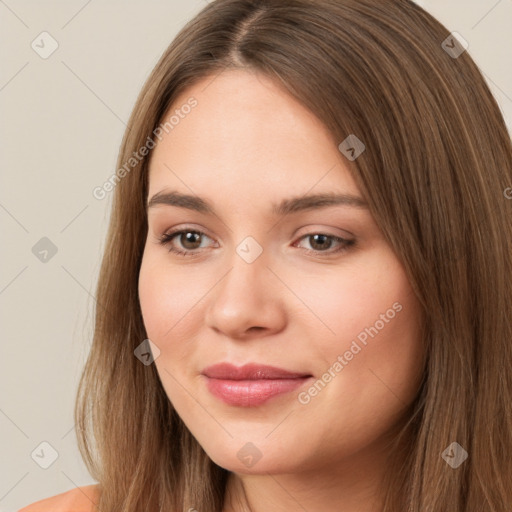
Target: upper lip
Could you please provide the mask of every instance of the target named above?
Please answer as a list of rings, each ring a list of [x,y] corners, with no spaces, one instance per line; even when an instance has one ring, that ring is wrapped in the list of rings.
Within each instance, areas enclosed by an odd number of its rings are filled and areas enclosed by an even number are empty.
[[[203,370],[202,374],[210,378],[230,380],[250,380],[273,379],[288,379],[308,377],[312,375],[300,372],[294,372],[271,366],[254,363],[249,363],[239,367],[233,365],[229,363],[220,363],[208,367]]]

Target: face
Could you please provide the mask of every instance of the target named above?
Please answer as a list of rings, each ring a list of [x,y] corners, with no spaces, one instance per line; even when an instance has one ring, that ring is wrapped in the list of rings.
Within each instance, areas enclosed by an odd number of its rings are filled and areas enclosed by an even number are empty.
[[[170,116],[193,96],[198,103],[157,143],[151,156],[149,180],[148,234],[140,271],[139,298],[148,337],[160,351],[155,364],[166,393],[183,422],[215,463],[237,473],[290,472],[332,467],[379,443],[403,415],[404,409],[417,395],[423,363],[419,333],[420,308],[401,264],[381,234],[331,135],[317,118],[267,78],[247,71],[230,70],[192,86],[175,101]],[[308,196],[328,195],[333,200],[320,202]]]

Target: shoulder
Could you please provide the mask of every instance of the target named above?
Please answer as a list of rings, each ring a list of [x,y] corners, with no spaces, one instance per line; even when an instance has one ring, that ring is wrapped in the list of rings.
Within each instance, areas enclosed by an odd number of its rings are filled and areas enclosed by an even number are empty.
[[[19,510],[18,512],[99,512],[95,505],[98,503],[100,494],[99,484],[78,487],[57,495],[33,503]]]

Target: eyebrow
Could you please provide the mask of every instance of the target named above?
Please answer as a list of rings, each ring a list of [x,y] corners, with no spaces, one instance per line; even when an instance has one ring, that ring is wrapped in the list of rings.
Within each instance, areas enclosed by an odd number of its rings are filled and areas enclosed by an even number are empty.
[[[368,204],[361,197],[351,194],[322,193],[318,194],[293,197],[285,199],[278,203],[273,203],[271,207],[271,214],[278,216],[284,216],[303,211],[328,207],[333,206],[347,206],[362,209],[368,209]],[[206,214],[216,214],[213,206],[206,200],[198,196],[185,194],[176,191],[166,192],[161,191],[152,196],[147,205],[147,209],[162,205],[180,207]]]

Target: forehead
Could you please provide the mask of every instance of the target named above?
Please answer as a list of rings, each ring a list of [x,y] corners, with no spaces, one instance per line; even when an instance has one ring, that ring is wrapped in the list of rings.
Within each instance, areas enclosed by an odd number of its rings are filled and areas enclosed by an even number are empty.
[[[321,187],[321,192],[336,191],[355,194],[359,192],[333,137],[318,118],[273,81],[261,74],[244,70],[226,70],[217,75],[209,76],[182,92],[174,101],[162,123],[174,116],[172,127],[157,143],[150,162],[150,195],[166,188],[209,195],[217,193],[228,198],[236,191],[239,198],[248,200],[303,194],[314,187]],[[192,99],[196,102],[194,107],[182,109]]]

